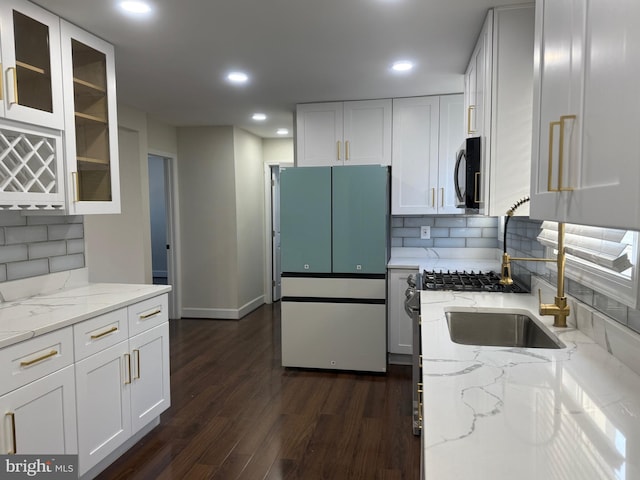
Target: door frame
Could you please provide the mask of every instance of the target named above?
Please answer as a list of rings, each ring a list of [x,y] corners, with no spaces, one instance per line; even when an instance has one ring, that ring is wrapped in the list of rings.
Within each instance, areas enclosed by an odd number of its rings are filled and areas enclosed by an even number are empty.
[[[288,167],[293,167],[295,163],[289,162],[273,162],[264,164],[264,180],[265,210],[264,214],[265,236],[264,234],[265,241],[264,252],[265,250],[264,287],[264,291],[265,303],[269,304],[273,303],[273,292],[272,279],[274,263],[273,254],[273,223],[272,219],[273,211],[272,194],[271,171],[272,167],[277,167],[281,168]]]
[[[168,283],[173,287],[169,294],[169,318],[174,319],[180,319],[182,308],[181,279],[180,242],[180,229],[178,183],[177,160],[177,155],[173,153],[168,153],[153,149],[149,149],[147,153],[147,169],[148,167],[148,157],[151,155],[163,158],[164,162],[164,170],[167,218],[167,241],[170,246],[168,251],[167,266]]]

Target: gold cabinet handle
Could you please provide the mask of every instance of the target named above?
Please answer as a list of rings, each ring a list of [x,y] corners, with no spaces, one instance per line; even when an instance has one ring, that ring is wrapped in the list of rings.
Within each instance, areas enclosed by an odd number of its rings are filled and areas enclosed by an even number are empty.
[[[549,142],[548,165],[548,184],[547,188],[549,192],[553,192],[560,191],[552,187],[553,167],[553,155],[554,133],[554,129],[556,126],[560,126],[561,122],[557,121],[554,121],[549,123]],[[562,148],[561,144],[559,150],[561,150]]]
[[[114,326],[110,328],[110,329],[99,334],[92,335],[89,337],[93,340],[101,338],[111,333],[116,332],[118,331],[118,327]]]
[[[126,385],[131,384],[131,358],[130,354],[124,354],[125,362],[125,379],[124,384]]]
[[[444,187],[442,187],[440,188],[441,192],[441,207],[443,207],[444,209],[445,203],[445,191]]]
[[[139,317],[141,320],[145,320],[146,319],[156,315],[162,312],[161,308],[147,314],[143,314],[139,315]]]
[[[475,105],[470,105],[469,107],[468,105],[467,120],[467,134],[470,135],[476,133],[476,131],[471,129],[471,122],[472,112],[475,111],[476,107]]]
[[[13,94],[14,98],[13,100],[9,102],[9,105],[19,104],[18,92],[17,73],[17,69],[14,67],[9,67],[6,72],[13,71]]]
[[[79,178],[78,173],[79,172],[76,171],[72,172],[72,176],[74,185],[74,203],[80,202],[79,197]]]
[[[436,208],[435,199],[435,188],[431,188],[431,203],[432,207]]]
[[[17,454],[16,428],[15,421],[15,413],[10,412],[5,414],[6,417],[9,417],[10,422],[9,423],[11,430],[11,436],[10,434],[11,442],[11,448],[7,450],[7,455],[13,455]]]
[[[475,172],[475,181],[474,202],[479,203],[482,201],[479,197],[479,190],[480,176],[480,172]]]
[[[136,375],[132,378],[135,379],[140,379],[141,377],[140,364],[140,352],[138,349],[134,349],[133,352],[134,355],[136,360]]]
[[[350,141],[346,140],[348,141],[345,141],[345,159],[346,161],[350,160]]]
[[[337,160],[340,161],[341,159],[341,141],[337,141]]]
[[[45,360],[54,356],[58,354],[57,350],[54,349],[50,351],[50,352],[39,357],[28,361],[24,361],[20,362],[20,366],[23,367],[27,367],[35,364]]]
[[[563,184],[564,162],[564,142],[565,130],[564,126],[566,120],[576,120],[576,115],[564,115],[560,117],[560,131],[559,142],[560,146],[559,153],[558,188],[559,191],[571,191],[574,189],[571,187],[564,187]]]
[[[577,115],[565,115],[560,117],[560,121],[552,121],[549,125],[549,147],[548,170],[548,182],[547,189],[549,192],[572,191],[572,187],[563,187],[564,163],[564,144],[565,130],[564,125],[566,120],[575,120]],[[559,127],[558,154],[557,186],[555,188],[552,184],[553,168],[553,156],[554,130],[556,126]]]

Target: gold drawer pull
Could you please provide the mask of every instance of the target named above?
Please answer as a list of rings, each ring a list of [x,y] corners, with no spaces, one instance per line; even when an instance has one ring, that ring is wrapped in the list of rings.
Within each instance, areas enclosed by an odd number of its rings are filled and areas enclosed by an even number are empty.
[[[125,379],[124,384],[126,385],[131,384],[132,379],[131,370],[131,359],[130,354],[124,354],[125,360]]]
[[[27,367],[52,357],[58,354],[58,350],[51,350],[50,352],[46,354],[32,360],[20,362],[20,366],[23,367]]]
[[[337,141],[337,160],[340,161],[341,159],[341,141]]]
[[[72,175],[74,187],[74,203],[76,203],[80,201],[80,195],[79,191],[80,191],[79,179],[79,175],[77,171],[76,172],[72,172]]]
[[[140,379],[141,375],[140,366],[140,351],[137,349],[133,349],[133,353],[136,359],[136,370],[137,368],[136,375],[132,378],[135,379]]]
[[[113,327],[106,331],[99,334],[92,335],[89,337],[93,340],[101,338],[111,333],[118,331],[118,327],[114,326]]]
[[[345,159],[346,161],[350,160],[350,141],[346,140],[348,141],[345,141]]]
[[[471,120],[472,112],[474,112],[477,106],[473,105],[469,105],[471,106],[468,106],[467,119],[467,134],[470,135],[476,133],[476,131],[471,129]]]
[[[161,313],[163,311],[160,309],[158,309],[150,313],[146,314],[139,315],[139,319],[144,320],[151,317]]]
[[[19,104],[18,95],[18,88],[17,71],[15,67],[8,67],[7,72],[11,70],[13,71],[13,96],[14,96],[13,100],[9,102],[10,106],[15,104],[15,105]]]
[[[8,456],[9,455],[13,455],[17,454],[16,430],[15,421],[15,414],[12,412],[8,412],[5,416],[9,417],[10,420],[11,434],[12,445],[11,446],[12,448],[7,451]]]

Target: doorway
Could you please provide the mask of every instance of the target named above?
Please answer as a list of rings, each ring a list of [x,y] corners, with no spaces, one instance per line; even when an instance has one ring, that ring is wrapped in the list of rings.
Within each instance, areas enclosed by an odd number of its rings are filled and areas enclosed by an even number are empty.
[[[173,174],[173,158],[160,155],[148,154],[149,189],[149,201],[153,284],[173,286],[169,296],[169,306],[170,318],[180,318],[177,299],[178,295],[177,254],[177,229],[175,225],[175,212],[173,187],[174,183]]]

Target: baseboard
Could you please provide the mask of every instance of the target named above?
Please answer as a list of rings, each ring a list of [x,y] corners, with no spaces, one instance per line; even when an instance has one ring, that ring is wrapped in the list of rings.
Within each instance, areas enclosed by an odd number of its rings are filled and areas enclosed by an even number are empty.
[[[184,318],[219,319],[237,320],[242,318],[246,315],[265,303],[265,299],[264,295],[260,295],[237,309],[205,308],[199,308],[183,307],[181,316]]]

